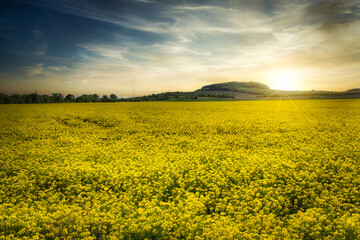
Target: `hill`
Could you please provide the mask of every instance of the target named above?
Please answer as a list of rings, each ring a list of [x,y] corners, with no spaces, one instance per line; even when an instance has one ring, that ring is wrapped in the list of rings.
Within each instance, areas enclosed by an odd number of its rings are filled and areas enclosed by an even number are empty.
[[[328,98],[360,98],[360,88],[349,89],[348,91],[318,91],[320,90],[304,91],[280,90],[272,89],[265,84],[254,82],[226,82],[224,83],[217,83],[203,86],[199,89],[192,92],[170,92],[154,94],[146,96],[119,99],[122,101],[157,101],[168,100],[172,101],[193,100],[222,100],[220,99],[229,100],[240,100],[263,99],[284,99],[288,98],[295,99]]]
[[[261,83],[255,82],[227,82],[223,83],[219,83],[207,85],[198,90],[195,91],[198,92],[206,92],[213,91],[211,92],[218,91],[229,91],[245,93],[256,94],[268,94],[271,89],[266,85]]]
[[[358,93],[359,95],[360,91],[360,88],[353,88],[355,89],[351,89],[347,90],[347,93],[356,93],[354,94]]]

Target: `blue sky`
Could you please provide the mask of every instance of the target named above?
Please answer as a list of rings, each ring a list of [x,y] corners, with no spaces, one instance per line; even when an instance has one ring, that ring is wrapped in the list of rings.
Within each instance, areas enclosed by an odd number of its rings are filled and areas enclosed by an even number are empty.
[[[42,94],[50,94],[54,92],[71,93],[76,95],[85,94],[115,94],[124,97],[170,91],[189,91],[197,89],[206,84],[231,81],[258,81],[275,88],[306,90],[316,89],[329,90],[344,90],[360,86],[360,5],[358,0],[339,1],[275,0],[176,1],[172,0],[76,0],[48,0],[40,1],[13,0],[1,2],[0,19],[0,92],[7,93],[30,93],[36,91]]]

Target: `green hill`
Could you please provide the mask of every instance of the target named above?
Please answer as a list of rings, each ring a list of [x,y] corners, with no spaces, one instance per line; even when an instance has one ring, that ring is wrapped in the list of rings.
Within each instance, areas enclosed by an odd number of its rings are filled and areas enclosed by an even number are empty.
[[[360,88],[353,88],[355,89],[351,89],[347,90],[347,93],[360,93]]]
[[[207,85],[198,90],[196,90],[197,92],[218,91],[231,91],[247,93],[258,94],[264,94],[268,93],[271,89],[266,85],[261,83],[255,82],[227,82],[223,83],[220,83]]]
[[[264,89],[270,89],[269,86],[266,85],[261,83],[255,82],[226,82],[224,83],[219,83],[207,85],[202,87],[199,91],[238,91],[245,88]]]

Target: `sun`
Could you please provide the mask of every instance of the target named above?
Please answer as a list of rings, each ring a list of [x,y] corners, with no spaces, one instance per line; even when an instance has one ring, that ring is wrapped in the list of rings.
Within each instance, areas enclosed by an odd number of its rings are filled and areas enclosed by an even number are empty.
[[[291,69],[280,69],[276,70],[273,70],[268,72],[266,75],[267,80],[272,89],[281,90],[297,90],[297,79],[298,75],[296,71]]]

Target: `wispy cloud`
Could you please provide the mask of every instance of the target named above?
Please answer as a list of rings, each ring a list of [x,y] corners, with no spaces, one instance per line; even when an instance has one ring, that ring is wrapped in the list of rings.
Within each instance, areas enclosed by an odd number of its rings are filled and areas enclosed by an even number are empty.
[[[33,29],[33,34],[35,39],[41,39],[43,35],[43,32],[41,30],[37,29]]]
[[[36,52],[34,53],[37,55],[41,55],[39,56],[46,55],[46,52],[48,48],[48,44],[46,43],[44,43],[39,46],[38,47]]]
[[[319,1],[316,1],[309,5],[306,9],[305,15],[308,17],[309,21],[316,22],[319,26],[320,30],[327,31],[331,31],[337,28],[352,24],[360,21],[360,7],[358,1],[348,0],[350,1],[334,0],[331,1],[327,0],[323,0]]]
[[[47,69],[49,71],[62,72],[67,70],[69,69],[65,66],[48,66]]]
[[[356,0],[343,1],[337,0],[312,1],[308,0],[278,0],[274,1],[260,0],[249,1],[245,0],[205,1],[198,2],[190,1],[135,0],[113,1],[82,0],[76,1],[64,0],[50,1],[39,1],[33,4],[50,9],[59,14],[64,14],[94,22],[94,34],[87,38],[71,42],[71,36],[67,36],[65,27],[62,39],[75,50],[71,57],[72,65],[63,62],[59,63],[53,55],[55,51],[50,51],[48,45],[53,49],[53,43],[47,41],[49,37],[44,29],[33,30],[32,37],[36,39],[37,48],[31,52],[36,54],[36,61],[26,69],[27,77],[38,77],[42,75],[69,89],[77,89],[80,93],[82,88],[102,89],[102,94],[116,87],[120,90],[119,96],[128,96],[132,94],[131,81],[137,81],[138,95],[166,90],[191,90],[201,86],[204,82],[233,80],[246,81],[252,80],[269,83],[263,76],[269,69],[286,68],[302,69],[304,86],[311,85],[311,81],[319,81],[326,78],[326,73],[332,73],[327,78],[328,83],[324,89],[336,85],[336,79],[342,75],[348,77],[348,84],[353,84],[355,78],[360,76],[360,45],[358,39],[360,35],[359,8]],[[109,39],[93,38],[106,31],[111,31]],[[46,58],[50,61],[44,64]]]
[[[104,58],[102,59],[89,57],[90,63],[80,65],[78,72],[86,72],[87,82],[96,82],[103,78],[110,85],[118,83],[123,86],[127,86],[130,78],[141,82],[140,92],[149,93],[158,89],[166,89],[179,90],[179,84],[185,89],[196,89],[194,82],[200,85],[205,81],[248,80],[267,81],[263,79],[263,73],[256,74],[270,68],[292,67],[292,63],[305,71],[308,67],[307,61],[312,61],[316,64],[325,64],[325,62],[340,63],[335,60],[329,60],[329,52],[338,57],[343,44],[338,44],[336,48],[327,44],[323,45],[328,39],[320,32],[316,31],[318,24],[313,25],[301,22],[311,4],[307,3],[295,8],[290,5],[283,8],[272,17],[262,12],[254,5],[244,9],[233,9],[222,6],[203,6],[177,5],[167,8],[163,15],[172,19],[173,26],[165,23],[153,22],[148,19],[129,17],[125,26],[133,29],[158,33],[165,33],[173,37],[169,40],[151,45],[145,45],[132,40],[131,37],[119,43],[105,44],[87,44],[79,46]],[[347,54],[343,54],[342,61],[346,61]],[[295,19],[284,23],[284,19],[291,19]],[[106,16],[101,19],[105,20]]]
[[[41,63],[39,63],[34,66],[32,66],[27,68],[27,74],[28,76],[32,76],[39,75],[43,73],[43,65],[45,64]]]

